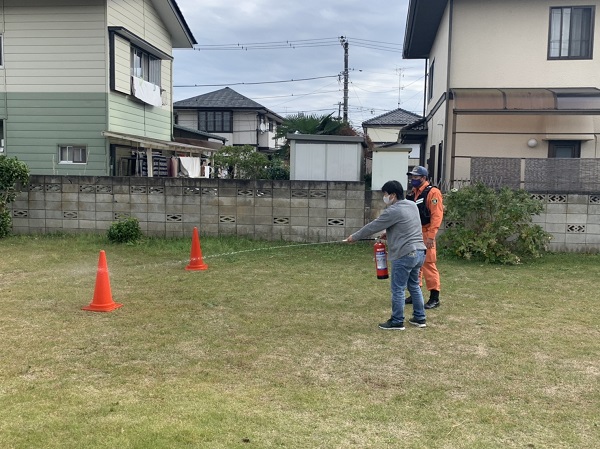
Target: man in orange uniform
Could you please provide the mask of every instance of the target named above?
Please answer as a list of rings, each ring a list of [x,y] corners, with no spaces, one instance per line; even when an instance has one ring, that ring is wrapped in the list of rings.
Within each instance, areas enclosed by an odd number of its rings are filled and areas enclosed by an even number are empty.
[[[408,192],[406,196],[407,200],[415,201],[418,207],[421,220],[423,237],[424,242],[427,248],[425,261],[421,270],[421,276],[425,278],[426,287],[430,293],[430,297],[428,301],[425,305],[426,310],[439,307],[440,277],[436,265],[436,249],[435,242],[436,236],[443,219],[443,200],[441,191],[437,188],[431,185],[428,180],[428,171],[425,167],[417,166],[411,172],[407,173],[411,178],[412,191]],[[412,298],[406,298],[408,302]]]

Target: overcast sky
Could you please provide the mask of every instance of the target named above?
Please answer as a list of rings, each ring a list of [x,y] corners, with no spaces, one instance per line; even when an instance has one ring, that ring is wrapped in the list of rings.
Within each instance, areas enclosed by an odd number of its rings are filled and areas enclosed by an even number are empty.
[[[284,1],[258,0],[176,0],[201,50],[174,50],[174,101],[181,100],[217,90],[227,86],[283,116],[299,113],[322,115],[333,112],[337,116],[343,97],[343,77],[339,78],[344,69],[344,50],[338,38],[345,35],[349,44],[349,118],[354,127],[360,127],[362,122],[400,107],[422,115],[423,104],[424,60],[403,60],[401,52],[409,0],[290,0]],[[276,82],[308,78],[317,79],[280,83]],[[248,49],[240,50],[223,48],[238,48],[237,44]],[[233,43],[236,47],[223,47]]]

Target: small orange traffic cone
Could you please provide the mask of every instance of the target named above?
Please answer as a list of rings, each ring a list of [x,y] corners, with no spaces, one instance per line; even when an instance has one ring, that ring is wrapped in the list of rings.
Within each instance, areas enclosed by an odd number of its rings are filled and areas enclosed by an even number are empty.
[[[93,299],[89,306],[83,307],[82,310],[102,312],[108,312],[113,310],[122,306],[124,304],[115,303],[112,298],[112,296],[106,259],[105,250],[100,250],[96,281]]]
[[[197,227],[194,227],[193,231],[191,252],[190,259],[190,263],[186,266],[186,270],[208,270],[208,265],[203,262],[202,255],[198,233]]]

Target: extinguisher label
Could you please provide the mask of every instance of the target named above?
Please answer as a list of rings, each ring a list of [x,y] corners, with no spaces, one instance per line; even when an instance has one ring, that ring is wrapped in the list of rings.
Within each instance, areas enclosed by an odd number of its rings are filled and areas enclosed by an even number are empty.
[[[384,252],[377,252],[376,257],[376,268],[379,270],[383,270],[387,269],[387,262],[386,253]]]

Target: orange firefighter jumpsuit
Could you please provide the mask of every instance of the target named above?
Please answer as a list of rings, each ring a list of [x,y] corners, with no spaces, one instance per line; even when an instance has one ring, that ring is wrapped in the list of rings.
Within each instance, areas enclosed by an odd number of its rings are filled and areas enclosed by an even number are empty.
[[[441,191],[437,188],[432,186],[427,195],[425,201],[422,201],[430,214],[430,222],[422,225],[423,240],[427,247],[426,258],[421,270],[421,276],[425,278],[426,287],[428,291],[435,290],[440,291],[440,277],[436,265],[437,258],[436,253],[435,238],[443,220],[443,201]],[[419,207],[421,197],[425,190],[430,184],[428,181],[424,181],[418,188],[413,188],[411,194],[415,196],[412,197]],[[423,222],[423,215],[421,217]]]

